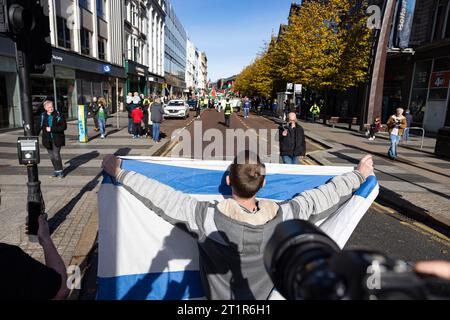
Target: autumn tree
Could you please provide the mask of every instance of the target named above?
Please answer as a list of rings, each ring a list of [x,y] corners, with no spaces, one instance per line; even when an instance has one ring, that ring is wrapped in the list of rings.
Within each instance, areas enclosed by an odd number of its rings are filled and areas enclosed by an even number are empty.
[[[329,90],[344,90],[357,85],[365,80],[368,68],[370,45],[369,41],[370,31],[366,26],[365,1],[337,0],[330,0],[326,1],[306,1],[302,4],[301,9],[289,17],[289,23],[286,31],[277,40],[273,39],[262,54],[257,57],[253,63],[245,68],[238,77],[236,83],[241,92],[250,95],[269,96],[275,79],[280,78],[287,82],[300,83],[310,89],[323,92]]]

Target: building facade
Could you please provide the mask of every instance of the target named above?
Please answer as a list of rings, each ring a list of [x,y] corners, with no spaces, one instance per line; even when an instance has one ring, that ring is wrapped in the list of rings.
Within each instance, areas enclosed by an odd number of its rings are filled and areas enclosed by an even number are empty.
[[[119,22],[122,12],[122,0],[45,0],[40,1],[49,17],[51,34],[49,39],[53,47],[53,56],[44,73],[31,75],[30,79],[33,104],[37,104],[45,99],[52,98],[55,102],[56,108],[69,119],[77,118],[77,106],[89,103],[94,96],[103,96],[107,99],[111,112],[115,111],[122,100],[125,77],[122,59],[122,29]],[[20,96],[15,59],[14,43],[6,38],[0,38],[0,128],[12,128],[21,126]]]
[[[388,55],[384,86],[382,116],[385,120],[397,107],[409,107],[413,118],[413,125],[422,127],[429,132],[437,132],[442,126],[450,126],[450,38],[450,0],[417,0],[414,15],[409,46],[414,49],[414,55],[395,53]]]
[[[166,83],[165,86],[164,95],[169,97],[182,96],[186,88],[186,81],[185,79],[186,75],[187,35],[183,26],[177,16],[171,2],[167,0],[166,5],[165,34],[165,46],[164,67]]]
[[[148,69],[148,22],[147,8],[148,4],[147,0],[126,0],[123,2],[124,30],[125,35],[124,40],[125,68],[127,73],[126,90],[126,94],[129,92],[137,92],[140,94],[148,94],[148,88],[147,83],[149,74]]]
[[[198,89],[201,90],[207,90],[208,86],[208,77],[207,64],[208,62],[207,57],[205,52],[200,52],[199,55],[198,79]]]
[[[190,90],[191,94],[195,92],[198,86],[198,72],[199,58],[199,54],[193,42],[189,38],[187,41],[187,51],[186,74],[186,87]]]
[[[164,66],[165,20],[166,0],[150,0],[148,3],[147,17],[148,27],[148,37],[147,35],[148,43],[147,48],[149,77],[148,79],[149,93],[153,95],[161,93],[165,81],[164,76]]]

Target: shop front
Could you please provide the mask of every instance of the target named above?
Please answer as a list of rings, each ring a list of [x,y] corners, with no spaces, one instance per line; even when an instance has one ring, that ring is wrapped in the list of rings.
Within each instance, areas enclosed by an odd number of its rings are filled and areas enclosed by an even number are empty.
[[[110,113],[115,113],[122,103],[125,84],[125,69],[100,61],[62,51],[63,50],[53,49],[54,83],[54,91],[56,92],[58,109],[62,111],[69,119],[77,117],[77,106],[83,104],[88,104],[92,101],[93,97],[103,97],[106,99]]]
[[[165,81],[165,79],[159,76],[153,74],[150,74],[149,78],[148,76],[148,87],[149,89],[148,94],[151,96],[161,95],[162,93]]]
[[[436,132],[444,126],[450,125],[449,106],[450,102],[449,98],[450,76],[450,56],[444,56],[416,61],[414,68],[414,72],[413,81],[411,87],[411,91],[409,107],[413,118],[413,126],[420,126],[429,132]]]
[[[125,60],[125,68],[127,76],[126,85],[126,91],[125,96],[130,92],[132,93],[136,92],[140,94],[148,95],[148,88],[147,84],[148,72],[148,67],[130,60]]]

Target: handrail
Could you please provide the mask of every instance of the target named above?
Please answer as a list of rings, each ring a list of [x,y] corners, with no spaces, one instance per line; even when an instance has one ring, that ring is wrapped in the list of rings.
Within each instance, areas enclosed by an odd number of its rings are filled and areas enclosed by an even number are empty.
[[[420,150],[421,149],[422,151],[423,147],[425,134],[425,130],[421,127],[409,127],[409,130],[413,129],[414,130],[421,130],[422,132],[422,137]]]

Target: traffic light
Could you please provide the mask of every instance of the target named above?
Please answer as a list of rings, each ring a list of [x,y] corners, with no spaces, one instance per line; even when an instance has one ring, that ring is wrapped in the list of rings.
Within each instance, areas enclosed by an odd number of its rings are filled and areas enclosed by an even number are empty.
[[[28,53],[29,59],[28,63],[31,73],[42,73],[45,69],[45,64],[50,63],[52,55],[52,49],[51,44],[46,40],[50,35],[50,29],[49,18],[45,14],[39,0],[0,0],[0,33],[5,35],[16,42],[21,42],[24,50]]]

